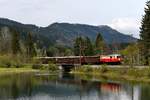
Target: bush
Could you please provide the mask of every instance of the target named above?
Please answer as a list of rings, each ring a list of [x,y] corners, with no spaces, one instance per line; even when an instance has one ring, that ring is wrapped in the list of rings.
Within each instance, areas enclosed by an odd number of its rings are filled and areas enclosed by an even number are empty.
[[[119,70],[119,72],[122,76],[123,75],[127,74],[128,70],[127,72],[128,69],[126,68],[121,68],[123,69]]]
[[[88,73],[92,72],[93,71],[92,67],[89,66],[89,65],[86,65],[82,66],[82,68],[83,72]]]
[[[146,70],[145,68],[146,72],[146,76],[149,77],[150,77],[150,68],[149,66]]]
[[[143,70],[135,69],[136,68],[132,68],[128,69],[127,75],[128,74],[130,76],[139,77],[143,76],[144,72],[143,74]]]
[[[15,57],[10,55],[6,55],[4,56],[0,56],[0,67],[9,68],[14,68],[12,67],[19,68],[24,66],[22,59],[19,58],[21,57],[15,56]]]
[[[43,65],[41,64],[33,64],[32,67],[32,69],[42,69],[43,67]]]
[[[107,66],[106,65],[102,65],[100,69],[100,72],[103,73],[107,72],[108,70]]]
[[[11,63],[11,58],[10,58],[6,56],[1,56],[0,59],[0,67],[9,68],[10,68],[12,64]]]
[[[59,70],[59,68],[56,64],[49,62],[48,69],[50,71],[54,72]]]

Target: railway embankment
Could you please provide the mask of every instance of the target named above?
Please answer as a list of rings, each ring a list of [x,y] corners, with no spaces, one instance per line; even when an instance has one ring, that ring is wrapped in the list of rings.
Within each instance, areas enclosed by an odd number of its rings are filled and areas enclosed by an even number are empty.
[[[91,78],[86,76],[95,76],[100,79],[105,77],[106,79],[117,80],[127,81],[138,82],[145,82],[150,83],[150,67],[148,66],[138,66],[132,67],[128,66],[116,65],[118,66],[113,65],[115,66],[110,65],[106,66],[108,65],[99,65],[101,66],[96,65],[92,66],[94,65],[84,65],[80,67],[74,67],[76,68],[72,69],[71,73],[78,75],[81,75],[79,76],[85,79],[88,78],[86,79]]]

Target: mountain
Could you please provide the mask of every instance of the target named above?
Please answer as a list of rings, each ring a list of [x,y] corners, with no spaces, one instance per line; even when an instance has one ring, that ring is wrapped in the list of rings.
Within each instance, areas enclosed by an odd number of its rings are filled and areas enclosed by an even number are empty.
[[[122,43],[127,43],[136,42],[137,40],[137,39],[119,32],[114,29],[110,28],[112,27],[102,25],[100,26],[95,26],[82,24],[78,24],[60,23],[54,23],[46,27],[39,27],[35,25],[27,24],[23,24],[18,22],[3,18],[0,18],[0,28],[7,26],[5,27],[7,27],[16,29],[21,35],[21,39],[25,40],[24,39],[24,38],[27,34],[25,33],[32,32],[33,34],[34,39],[40,46],[45,47],[47,47],[54,44],[59,44],[67,46],[72,46],[73,44],[74,39],[79,36],[87,36],[93,41],[94,41],[97,35],[97,33],[101,33],[101,34],[106,42],[110,44],[113,42]]]

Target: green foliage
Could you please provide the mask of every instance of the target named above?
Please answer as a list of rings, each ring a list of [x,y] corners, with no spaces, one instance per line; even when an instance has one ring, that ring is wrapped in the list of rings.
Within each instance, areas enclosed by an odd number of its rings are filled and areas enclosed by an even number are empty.
[[[146,77],[147,75],[149,79],[150,77],[150,67],[148,67],[146,71]]]
[[[103,38],[99,32],[96,38],[95,45],[98,49],[99,46],[101,46],[101,42],[103,41]]]
[[[145,15],[144,15],[141,23],[142,25],[140,29],[140,34],[141,32],[140,37],[141,37],[140,42],[142,46],[142,48],[140,48],[142,52],[141,53],[145,60],[145,65],[148,65],[149,64],[150,52],[150,6],[148,6],[148,4],[149,0],[146,5],[147,5],[145,9]]]
[[[141,77],[143,75],[140,75],[144,73],[140,73],[138,70],[138,69],[131,68],[129,69],[128,70],[127,75],[137,77]]]
[[[17,33],[16,30],[12,30],[12,43],[11,41],[12,45],[11,43],[12,51],[12,53],[14,54],[18,54],[16,53],[21,52],[19,40],[20,39],[18,31]]]
[[[77,56],[81,55],[84,56],[92,56],[94,53],[94,48],[92,43],[89,37],[84,38],[82,37],[78,37],[75,39],[74,48],[74,54]]]
[[[82,37],[78,37],[75,39],[74,48],[74,55],[77,56],[82,55],[82,51],[83,51],[85,47],[83,46],[85,46],[84,43],[84,39]]]
[[[78,72],[82,72],[83,73],[88,74],[93,72],[93,68],[90,67],[90,65],[84,65],[80,67],[75,67],[75,69],[72,69]]]
[[[121,68],[123,69],[119,70],[119,74],[122,75],[126,75],[128,70],[127,68]]]
[[[17,68],[24,67],[24,65],[22,59],[21,60],[19,56],[18,56],[14,58],[13,56],[0,56],[0,67],[9,68]]]
[[[91,65],[83,65],[85,66],[81,66],[83,67],[83,71],[86,73],[90,73],[94,70],[89,66]]]
[[[28,35],[26,41],[26,48],[27,56],[30,57],[36,56],[36,52],[34,43],[32,35],[32,33],[28,33]]]
[[[75,70],[74,68],[75,72],[79,72],[87,74],[90,74],[95,73],[93,74],[98,73],[100,73],[98,74],[103,73],[109,72],[108,71],[108,69],[106,65],[101,65],[103,66],[93,68],[91,65],[84,65],[80,67],[76,67]]]
[[[43,69],[43,65],[41,64],[33,64],[32,67],[32,69]]]
[[[95,41],[96,53],[97,54],[103,54],[104,52],[104,46],[105,46],[103,38],[99,32],[98,34]]]
[[[138,44],[132,44],[128,46],[128,47],[121,51],[121,54],[124,55],[123,61],[125,65],[130,65],[132,67],[135,65],[139,65],[143,62],[139,59],[141,59],[140,55],[139,46]]]
[[[102,73],[106,73],[108,70],[108,69],[106,65],[102,65],[100,68],[100,72]]]
[[[46,53],[47,53],[47,56],[52,57],[57,55],[59,51],[58,49],[53,46],[54,47],[49,47]]]
[[[53,57],[51,56],[69,56],[73,55],[72,49],[69,47],[68,47],[61,45],[52,45],[54,46],[50,46],[47,50],[46,52],[47,56]]]
[[[48,65],[40,64],[34,64],[32,65],[32,69],[38,69],[52,72],[56,72],[60,69],[59,68],[57,65],[50,62],[49,63]]]
[[[49,71],[54,72],[58,71],[59,69],[59,68],[56,64],[49,62],[48,69]]]
[[[85,42],[85,48],[86,46],[85,51],[85,56],[92,56],[94,53],[94,49],[93,45],[91,41],[88,37],[86,37]]]

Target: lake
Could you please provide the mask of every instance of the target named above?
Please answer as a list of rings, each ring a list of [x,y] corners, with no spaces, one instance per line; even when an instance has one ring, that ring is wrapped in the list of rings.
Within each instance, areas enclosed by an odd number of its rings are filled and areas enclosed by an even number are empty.
[[[122,82],[109,80],[107,81],[103,81],[96,79],[95,78],[87,81],[87,80],[82,79],[76,75],[66,74],[61,73],[57,75],[53,74],[49,75],[48,74],[28,73],[29,74],[24,74],[4,75],[0,76],[0,100],[150,100],[150,85],[148,84],[134,84],[127,82]]]

